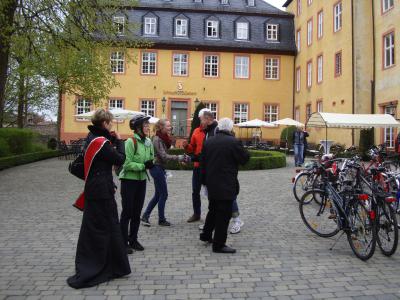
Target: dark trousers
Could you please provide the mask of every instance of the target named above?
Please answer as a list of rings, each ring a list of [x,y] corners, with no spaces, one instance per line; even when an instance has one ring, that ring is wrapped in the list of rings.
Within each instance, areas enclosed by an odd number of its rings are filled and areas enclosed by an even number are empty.
[[[155,194],[149,203],[144,213],[145,217],[149,218],[152,211],[158,203],[158,211],[159,221],[166,221],[165,214],[165,206],[168,196],[168,192],[166,178],[166,173],[164,168],[156,164],[151,170],[150,168],[150,173],[154,181],[155,190]]]
[[[201,216],[201,198],[200,194],[201,188],[201,169],[199,168],[195,168],[193,169],[192,182],[192,199],[194,214],[197,215]]]
[[[121,179],[121,186],[122,208],[120,224],[123,237],[125,244],[131,243],[137,241],[137,236],[139,228],[140,222],[141,213],[143,206],[145,198],[146,188],[146,180],[135,180]],[[128,226],[129,228],[129,235],[128,232]]]
[[[227,232],[229,224],[232,214],[232,210],[233,200],[225,200],[209,199],[209,211],[206,217],[205,223],[203,231],[203,236],[207,239],[211,239],[213,230],[214,231],[213,242],[213,249],[219,249],[225,246],[227,237]]]

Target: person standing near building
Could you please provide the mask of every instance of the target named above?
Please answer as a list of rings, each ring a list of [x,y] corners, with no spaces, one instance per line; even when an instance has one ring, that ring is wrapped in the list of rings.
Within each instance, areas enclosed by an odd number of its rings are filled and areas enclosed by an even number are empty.
[[[154,151],[152,142],[149,137],[150,127],[149,121],[150,117],[140,115],[131,119],[129,124],[133,132],[133,137],[126,139],[125,146],[126,159],[119,176],[121,183],[122,211],[121,216],[121,229],[125,244],[130,254],[134,250],[143,252],[144,248],[138,241],[138,233],[141,214],[144,203],[146,191],[146,181],[148,178],[147,170],[153,168]]]
[[[202,153],[203,181],[207,188],[209,203],[209,211],[207,215],[203,231],[200,235],[200,240],[213,243],[213,251],[217,253],[236,253],[235,249],[226,246],[227,232],[232,213],[232,208],[233,202],[239,193],[238,170],[239,164],[245,164],[249,159],[249,154],[232,134],[233,126],[233,121],[228,118],[224,118],[219,121],[218,128],[216,135],[205,142]]]
[[[92,120],[93,125],[88,126],[90,132],[86,138],[85,161],[86,175],[84,193],[85,200],[83,214],[82,223],[78,240],[75,263],[76,274],[67,279],[68,285],[76,289],[94,286],[112,279],[128,275],[131,271],[119,224],[117,206],[114,196],[115,192],[115,185],[113,181],[112,169],[113,165],[123,165],[125,158],[123,141],[118,133],[111,133],[113,114],[100,108],[94,114]]]
[[[308,132],[302,130],[304,129],[300,126],[299,125],[293,133],[293,140],[294,154],[295,166],[297,167],[301,167],[304,162],[304,146],[305,140],[308,136]]]
[[[158,213],[159,219],[158,224],[161,226],[170,226],[171,224],[167,220],[165,216],[165,206],[168,196],[168,191],[166,177],[165,165],[167,161],[172,160],[181,162],[185,161],[185,155],[171,155],[166,152],[170,148],[172,143],[171,138],[172,127],[169,121],[165,119],[161,119],[155,124],[156,135],[153,139],[153,143],[155,152],[155,156],[154,167],[150,169],[150,173],[154,181],[155,193],[148,205],[141,219],[143,224],[146,226],[150,226],[149,218],[154,207],[158,204]]]

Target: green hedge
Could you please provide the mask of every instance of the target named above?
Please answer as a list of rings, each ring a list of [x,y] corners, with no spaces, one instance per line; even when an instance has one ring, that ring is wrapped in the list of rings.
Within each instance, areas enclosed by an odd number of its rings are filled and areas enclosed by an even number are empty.
[[[15,166],[16,166],[33,162],[45,159],[54,157],[59,156],[59,151],[49,150],[51,151],[46,151],[36,152],[18,155],[5,157],[4,158],[0,158],[0,170],[1,170]]]
[[[3,157],[13,155],[17,155],[26,153],[37,152],[39,147],[35,143],[39,135],[39,134],[33,131],[28,129],[10,128],[0,128],[0,157]]]
[[[240,166],[240,170],[258,170],[280,168],[286,166],[286,158],[285,154],[275,151],[251,150],[249,150],[250,156],[251,156],[249,161],[245,166]],[[182,165],[175,161],[169,161],[166,166],[167,169],[174,170],[193,170],[193,164]],[[170,149],[167,153],[174,155],[180,155],[184,153],[184,149]]]

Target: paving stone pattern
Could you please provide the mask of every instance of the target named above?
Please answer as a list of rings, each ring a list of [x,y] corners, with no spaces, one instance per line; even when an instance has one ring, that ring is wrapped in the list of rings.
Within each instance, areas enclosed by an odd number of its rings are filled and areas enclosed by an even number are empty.
[[[303,224],[298,212],[298,205],[291,195],[291,178],[293,174],[293,165],[277,170],[240,172],[241,192],[238,200],[242,218],[245,224],[241,233],[229,236],[228,243],[239,251],[234,255],[213,254],[210,248],[198,240],[198,223],[190,224],[185,222],[191,213],[191,172],[173,171],[169,181],[169,197],[165,214],[174,225],[170,229],[157,226],[157,208],[153,213],[151,220],[153,227],[140,227],[140,240],[147,249],[143,252],[137,252],[130,256],[132,274],[128,277],[116,280],[89,289],[75,290],[67,286],[66,278],[74,273],[74,257],[82,214],[70,205],[82,189],[82,182],[67,173],[67,161],[52,159],[10,169],[0,172],[0,299],[45,299],[50,300],[65,299],[108,300],[131,299],[327,299],[400,299],[400,257],[397,252],[392,258],[384,257],[378,250],[369,262],[362,262],[353,255],[345,237],[341,239],[333,251],[329,250],[334,240],[320,238],[310,233]],[[150,182],[145,203],[151,198],[154,189]],[[203,198],[203,218],[205,214],[207,200]]]

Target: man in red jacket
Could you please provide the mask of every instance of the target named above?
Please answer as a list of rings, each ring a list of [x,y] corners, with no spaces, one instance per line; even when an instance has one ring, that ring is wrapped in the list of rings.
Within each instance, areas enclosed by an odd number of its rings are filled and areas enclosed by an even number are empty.
[[[190,223],[198,221],[201,219],[201,199],[200,195],[201,187],[201,172],[199,159],[200,157],[206,135],[206,130],[208,121],[203,115],[205,111],[210,111],[207,109],[202,109],[199,113],[199,117],[201,122],[200,126],[194,130],[191,138],[190,143],[185,142],[183,145],[187,154],[192,154],[192,161],[194,162],[194,166],[192,180],[192,196],[193,208],[194,212],[192,216],[186,221]]]

